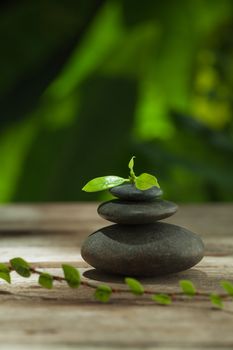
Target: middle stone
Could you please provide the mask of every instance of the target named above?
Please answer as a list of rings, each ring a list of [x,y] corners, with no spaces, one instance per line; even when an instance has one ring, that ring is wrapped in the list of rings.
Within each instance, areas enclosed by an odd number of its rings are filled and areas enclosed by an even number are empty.
[[[141,202],[123,201],[117,199],[102,203],[98,208],[98,214],[107,220],[113,222],[121,224],[150,224],[154,223],[159,220],[166,218],[173,215],[177,211],[178,207],[175,203],[159,199],[155,200],[152,202]]]

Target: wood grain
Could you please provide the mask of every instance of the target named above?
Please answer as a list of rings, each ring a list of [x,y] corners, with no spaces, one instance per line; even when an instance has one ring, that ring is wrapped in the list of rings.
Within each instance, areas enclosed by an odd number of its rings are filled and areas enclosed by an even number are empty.
[[[13,273],[13,284],[9,286],[1,281],[0,286],[1,305],[0,310],[0,343],[3,349],[104,349],[206,349],[233,349],[233,302],[229,300],[225,302],[225,311],[212,310],[209,301],[202,298],[195,302],[186,298],[177,301],[170,307],[157,306],[146,297],[136,297],[126,294],[114,295],[110,303],[105,305],[100,304],[94,300],[92,290],[82,287],[73,291],[64,284],[56,283],[54,290],[45,290],[39,287],[35,276],[26,280]],[[60,264],[67,261],[78,267],[85,278],[97,284],[102,282],[117,286],[122,286],[122,279],[108,276],[98,273],[84,262],[80,255],[80,246],[87,235],[108,223],[96,215],[96,202],[88,204],[69,204],[13,205],[0,207],[0,249],[1,261],[5,262],[16,256],[22,256],[35,266],[52,273],[61,274]],[[201,234],[206,246],[206,257],[193,269],[165,277],[145,279],[141,281],[146,287],[157,292],[179,292],[178,280],[185,278],[191,279],[200,290],[222,292],[219,281],[223,279],[233,280],[233,204],[181,206],[178,214],[166,221],[178,224]]]

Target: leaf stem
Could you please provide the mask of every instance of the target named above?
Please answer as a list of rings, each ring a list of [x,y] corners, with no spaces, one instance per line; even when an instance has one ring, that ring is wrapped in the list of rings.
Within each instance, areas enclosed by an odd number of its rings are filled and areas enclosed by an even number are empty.
[[[95,289],[97,288],[99,284],[94,283],[87,280],[81,279],[81,280],[80,284],[89,288]],[[133,293],[129,290],[125,288],[113,287],[111,287],[112,292],[115,293],[120,293],[131,294]],[[170,296],[173,300],[178,298],[181,297],[186,297],[184,293],[182,292],[166,292],[166,294]],[[196,291],[195,296],[207,298],[209,298],[210,294],[209,292]],[[55,281],[62,282],[66,282],[65,278],[61,276],[51,274],[51,275]],[[162,293],[159,291],[145,289],[143,294],[149,295],[153,295],[157,293]],[[30,272],[39,275],[45,273],[32,267],[30,267]],[[233,298],[230,295],[222,293],[217,294],[222,298],[225,299],[229,299]]]
[[[28,277],[32,274],[39,275],[38,283],[46,288],[51,288],[49,284],[42,284],[41,279],[47,274],[53,281],[62,282],[66,282],[71,288],[77,288],[80,284],[95,291],[94,295],[96,299],[102,302],[106,302],[109,300],[111,293],[118,294],[138,294],[141,298],[143,294],[151,296],[150,299],[155,301],[160,305],[167,305],[174,301],[188,301],[209,300],[215,308],[219,308],[223,309],[223,304],[222,300],[232,300],[232,293],[215,293],[199,291],[193,285],[191,285],[196,294],[190,295],[187,292],[192,282],[187,280],[181,280],[180,283],[181,291],[175,292],[170,292],[162,293],[161,291],[149,289],[145,289],[143,285],[138,281],[132,278],[126,278],[125,281],[126,285],[123,287],[108,286],[108,285],[92,282],[79,276],[79,272],[74,267],[67,265],[62,265],[64,276],[49,274],[31,266],[27,262],[21,258],[15,258],[10,261],[10,264],[1,264],[1,267],[6,274],[14,271],[23,277]],[[21,263],[28,272],[27,274],[23,271],[19,269]],[[10,278],[3,277],[9,284],[10,282]],[[227,291],[231,286],[230,282],[228,282]],[[65,273],[64,268],[66,266],[67,274]],[[69,271],[69,277],[67,276]],[[76,276],[76,271],[78,275]]]

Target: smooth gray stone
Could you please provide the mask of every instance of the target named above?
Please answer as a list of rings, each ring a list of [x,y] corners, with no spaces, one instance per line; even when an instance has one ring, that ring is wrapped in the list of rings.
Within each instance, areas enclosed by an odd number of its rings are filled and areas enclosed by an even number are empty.
[[[136,201],[151,201],[163,195],[163,193],[161,189],[155,186],[147,190],[143,191],[138,189],[132,184],[125,184],[118,186],[114,187],[109,190],[111,194],[123,200]]]
[[[202,240],[198,235],[178,226],[159,222],[155,224],[142,226],[140,225],[112,225],[101,229],[90,235],[84,243],[81,250],[81,254],[84,260],[98,270],[113,274],[117,274],[127,276],[155,276],[168,274],[183,271],[195,265],[203,258],[204,252],[204,246]]]
[[[105,219],[112,222],[122,224],[149,224],[154,223],[159,220],[166,218],[172,215],[177,211],[178,207],[176,204],[168,201],[158,199],[158,200],[151,202],[141,202],[123,201],[116,199],[100,204],[97,210],[99,215]]]

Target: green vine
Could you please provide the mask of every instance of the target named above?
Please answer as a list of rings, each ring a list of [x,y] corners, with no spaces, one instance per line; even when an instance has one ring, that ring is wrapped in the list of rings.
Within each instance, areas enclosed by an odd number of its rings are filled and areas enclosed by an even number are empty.
[[[194,300],[198,297],[203,297],[211,302],[212,307],[220,309],[224,308],[223,300],[226,300],[233,297],[233,284],[229,281],[221,281],[220,284],[225,291],[225,293],[218,294],[198,291],[191,280],[179,280],[180,291],[171,293],[157,293],[154,291],[145,289],[143,285],[139,281],[134,278],[126,277],[124,281],[127,288],[119,287],[115,288],[105,284],[96,284],[87,280],[82,279],[78,269],[70,265],[64,264],[61,266],[63,271],[63,276],[53,275],[49,273],[41,271],[31,266],[28,262],[21,258],[17,257],[10,260],[9,264],[0,263],[0,278],[10,284],[11,282],[11,272],[14,271],[19,275],[28,279],[33,274],[38,275],[38,282],[41,287],[49,289],[53,289],[54,282],[66,282],[70,288],[77,288],[81,285],[91,288],[94,292],[93,297],[98,301],[104,303],[108,302],[110,299],[112,294],[120,294],[118,293],[132,294],[137,296],[148,295],[152,301],[159,305],[169,305],[178,300],[183,300],[185,296]]]

